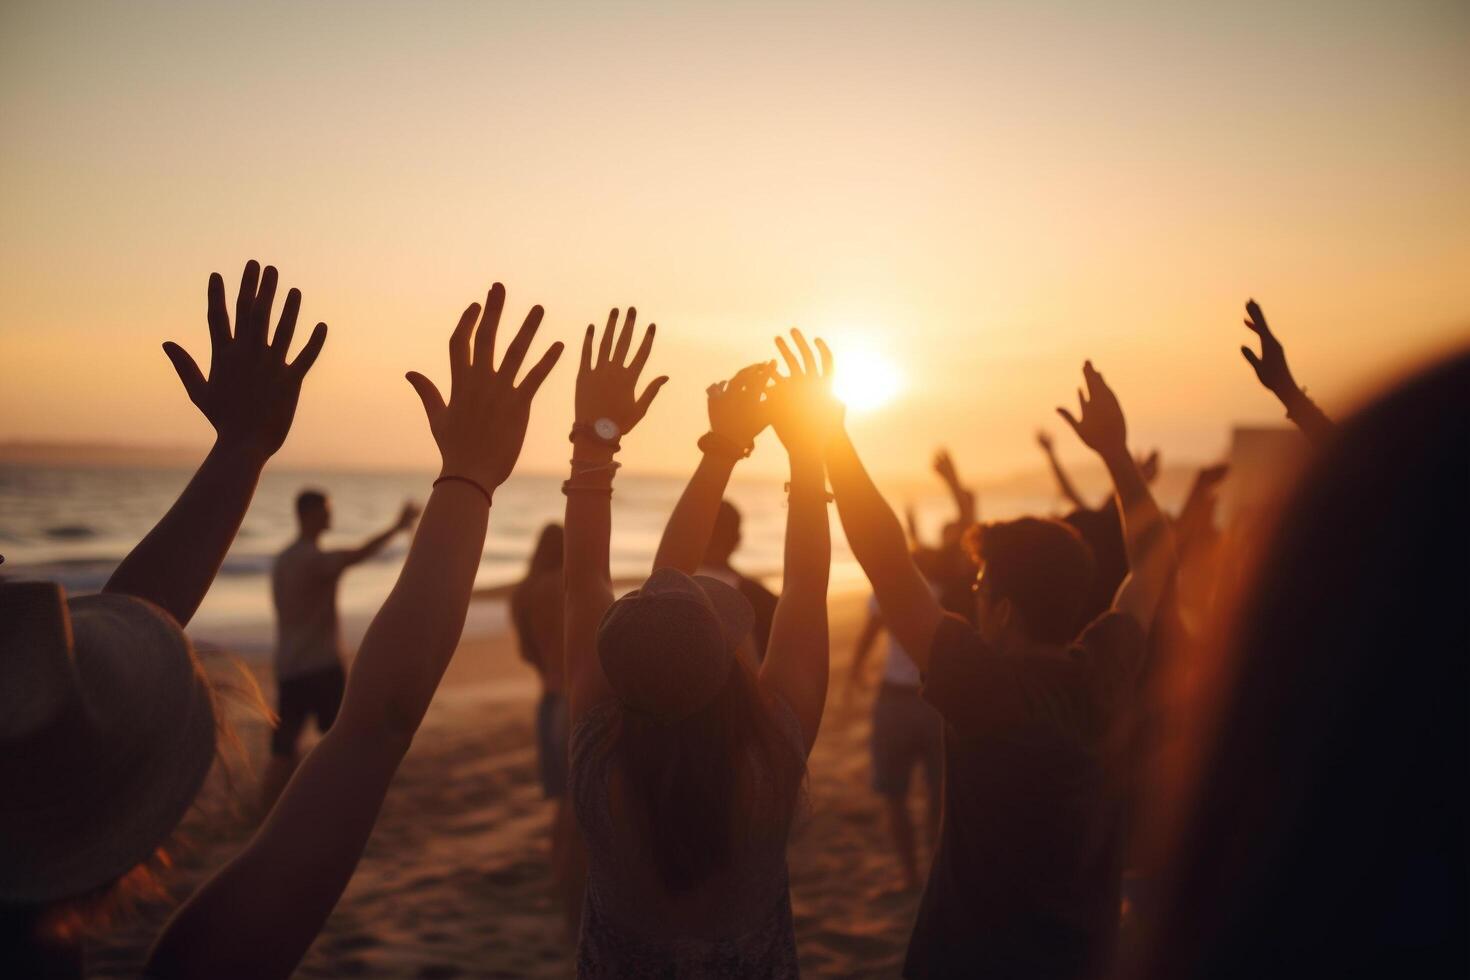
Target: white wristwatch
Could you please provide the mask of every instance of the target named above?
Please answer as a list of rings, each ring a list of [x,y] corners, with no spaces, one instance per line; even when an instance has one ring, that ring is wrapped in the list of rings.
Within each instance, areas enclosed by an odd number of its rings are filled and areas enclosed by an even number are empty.
[[[607,443],[614,443],[618,441],[621,434],[620,428],[615,421],[609,418],[604,417],[596,419],[593,423],[592,428],[597,437]]]

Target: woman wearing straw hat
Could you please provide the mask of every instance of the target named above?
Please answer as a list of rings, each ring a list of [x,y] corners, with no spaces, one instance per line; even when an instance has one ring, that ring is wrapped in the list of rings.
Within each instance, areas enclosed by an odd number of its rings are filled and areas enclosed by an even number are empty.
[[[80,976],[79,937],[114,905],[153,888],[152,867],[197,793],[216,753],[215,694],[182,630],[204,598],[244,518],[261,471],[290,430],[303,379],[325,342],[326,325],[319,323],[294,363],[287,360],[301,301],[299,290],[289,290],[272,340],[268,335],[278,270],[249,261],[244,269],[232,327],[221,276],[209,278],[207,314],[212,352],[207,380],[190,355],[172,341],[163,345],[190,398],[217,431],[215,445],[169,512],[119,566],[100,595],[68,598],[55,583],[0,583],[0,786],[0,960],[14,976]]]
[[[286,977],[294,970],[351,877],[399,763],[409,746],[460,636],[485,535],[493,490],[508,477],[519,455],[534,394],[560,355],[561,344],[553,344],[518,385],[514,383],[543,314],[534,306],[497,369],[493,365],[494,340],[505,292],[497,282],[484,303],[468,307],[450,338],[452,389],[447,405],[434,384],[417,372],[407,375],[424,405],[443,463],[398,582],[363,639],[337,722],[302,764],[258,834],[242,852],[189,899],[164,929],[144,970],[149,977]],[[7,898],[55,875],[67,875],[69,892],[97,875],[117,877],[123,843],[137,852],[135,863],[162,842],[196,793],[214,743],[194,714],[203,681],[190,697],[173,699],[178,719],[164,737],[131,738],[109,784],[117,787],[104,817],[91,807],[68,810],[53,788],[61,767],[98,751],[95,738],[81,737],[66,719],[92,714],[103,730],[126,733],[137,715],[167,715],[158,697],[115,706],[119,657],[85,656],[77,645],[76,674],[97,673],[88,705],[53,711],[53,720],[36,718],[8,701],[0,718],[11,719],[1,753],[12,786],[26,787],[7,802],[6,822],[33,824],[28,844],[53,855],[45,865],[5,849]],[[72,857],[89,830],[110,860],[90,862],[90,875],[74,874]],[[59,685],[47,672],[27,668],[18,679],[27,690],[45,691]],[[192,768],[161,777],[153,772],[168,767],[155,757],[168,751],[188,757]],[[41,805],[56,815],[49,833],[33,817]],[[125,808],[146,811],[152,821],[145,834]],[[39,745],[49,754],[47,767],[27,763]],[[34,953],[38,944],[18,943],[17,954]],[[157,795],[172,801],[172,810],[151,804]],[[142,651],[163,647],[157,640],[134,645]],[[32,908],[66,896],[47,893]],[[151,789],[135,785],[144,774],[152,776]]]
[[[566,482],[566,668],[573,724],[571,790],[576,816],[588,846],[589,872],[578,961],[580,976],[675,976],[795,977],[797,964],[785,858],[786,840],[826,695],[828,646],[826,599],[830,552],[821,451],[828,426],[824,377],[798,334],[804,367],[785,350],[792,371],[765,394],[770,368],[753,365],[711,396],[712,433],[700,441],[705,455],[669,526],[652,574],[640,588],[614,602],[609,576],[610,501],[618,440],[640,421],[665,378],[656,379],[636,398],[636,382],[652,346],[653,326],[629,362],[635,314],[630,308],[614,345],[617,310],[609,317],[595,366],[592,361],[593,328],[588,327],[577,384],[572,475]],[[758,671],[738,652],[751,628],[752,609],[736,590],[718,581],[690,575],[702,557],[726,478],[769,416],[792,459],[784,586],[766,656]]]

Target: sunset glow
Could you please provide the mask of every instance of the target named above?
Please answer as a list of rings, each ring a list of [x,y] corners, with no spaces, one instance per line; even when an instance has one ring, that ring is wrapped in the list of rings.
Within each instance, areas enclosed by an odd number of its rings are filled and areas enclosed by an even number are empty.
[[[189,404],[159,343],[171,338],[205,359],[204,285],[213,270],[235,278],[247,257],[271,263],[303,294],[302,317],[331,331],[280,465],[420,469],[436,465],[408,369],[445,377],[444,331],[498,279],[513,311],[544,305],[542,339],[576,345],[585,326],[630,303],[661,329],[650,369],[671,379],[627,453],[628,468],[680,473],[704,427],[699,394],[746,363],[775,355],[769,337],[791,323],[827,340],[874,469],[895,476],[925,473],[935,444],[947,444],[977,475],[1043,467],[1032,436],[1072,394],[1080,361],[1090,357],[1130,403],[1130,433],[1178,463],[1224,453],[1230,423],[1280,423],[1239,352],[1245,298],[1263,303],[1315,398],[1337,413],[1466,335],[1470,320],[1470,184],[1463,179],[1470,148],[1470,6],[1445,3],[1283,5],[1254,2],[1200,8],[1145,2],[1109,7],[1054,0],[1041,4],[933,4],[655,5],[289,5],[244,23],[221,5],[13,3],[0,11],[0,270],[0,440],[206,446],[212,432]],[[549,376],[525,443],[524,469],[552,473],[563,467],[574,356]],[[782,475],[785,458],[762,442],[747,471]],[[891,327],[862,351],[844,331],[850,324]],[[1066,433],[1057,451],[1080,462],[1085,450]]]
[[[902,380],[897,367],[892,361],[871,348],[856,346],[840,352],[835,372],[834,391],[850,412],[865,413],[887,406],[902,389]]]

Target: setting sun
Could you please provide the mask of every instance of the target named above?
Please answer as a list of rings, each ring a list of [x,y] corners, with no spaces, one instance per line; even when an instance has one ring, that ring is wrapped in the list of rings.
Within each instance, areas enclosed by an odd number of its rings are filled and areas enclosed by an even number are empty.
[[[834,393],[852,412],[868,412],[884,406],[891,401],[900,389],[902,380],[898,370],[891,360],[871,348],[855,347],[837,351],[834,384]]]

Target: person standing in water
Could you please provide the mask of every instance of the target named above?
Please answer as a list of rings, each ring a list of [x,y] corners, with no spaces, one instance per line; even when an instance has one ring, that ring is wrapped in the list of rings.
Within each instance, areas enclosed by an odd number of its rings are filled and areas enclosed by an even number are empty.
[[[394,524],[356,548],[327,551],[319,546],[321,535],[331,527],[331,510],[326,494],[309,488],[296,497],[299,536],[275,558],[272,568],[272,594],[277,620],[277,640],[273,665],[278,688],[277,713],[280,717],[271,738],[271,758],[262,783],[262,812],[269,812],[297,765],[297,743],[308,717],[314,717],[319,731],[325,733],[335,721],[346,685],[336,600],[337,586],[343,571],[378,554],[397,533],[411,529],[419,511],[412,502],[406,503]]]

